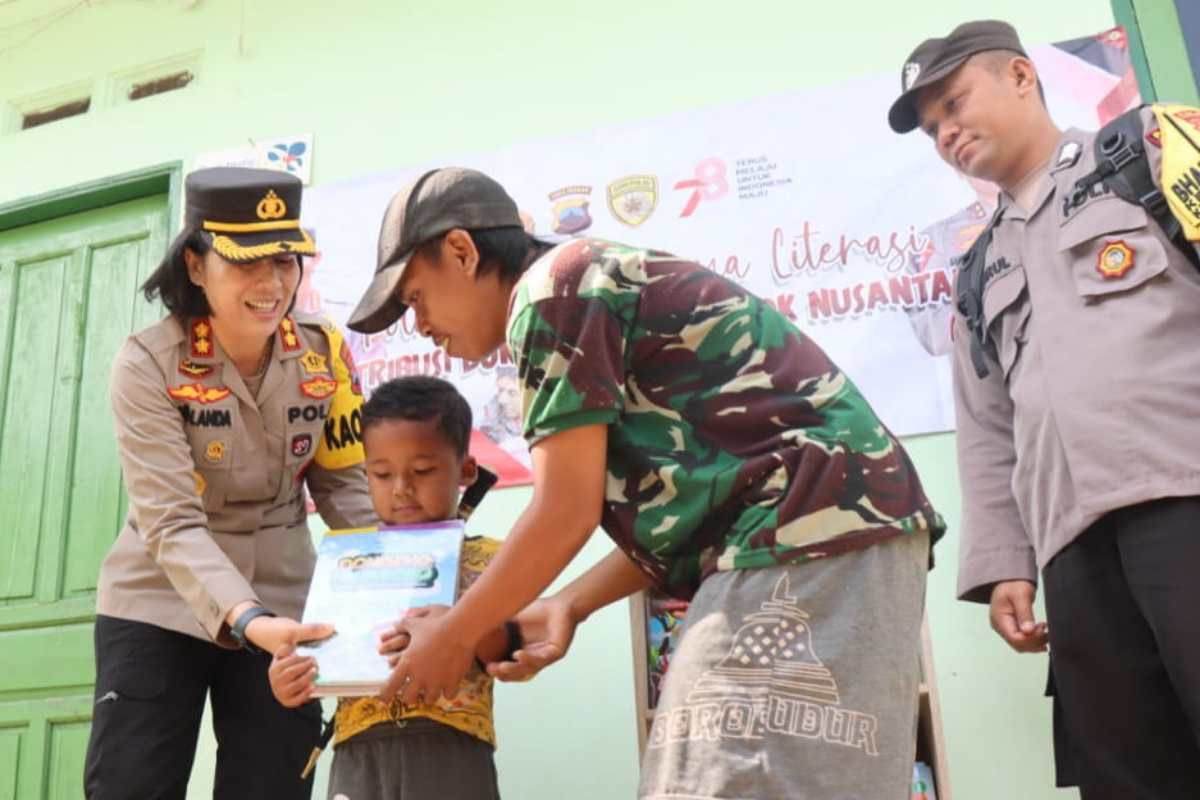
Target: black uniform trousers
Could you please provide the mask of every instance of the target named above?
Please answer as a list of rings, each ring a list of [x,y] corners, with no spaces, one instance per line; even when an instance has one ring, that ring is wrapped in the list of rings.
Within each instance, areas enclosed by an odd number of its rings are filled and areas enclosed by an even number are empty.
[[[302,782],[299,776],[320,736],[320,707],[315,701],[299,709],[284,709],[271,694],[267,673],[271,657],[242,650],[233,650],[149,624],[99,615],[94,626],[97,673],[94,713],[84,776],[85,796],[91,800],[183,800],[192,766],[206,697],[211,694],[214,730],[218,745],[213,797],[221,800],[260,798],[307,800],[312,792],[312,776]]]
[[[1084,800],[1193,800],[1200,798],[1200,497],[1164,499],[1119,509],[1100,519],[1046,564],[1043,578],[1053,673],[1063,737],[1056,737],[1056,747],[1066,747],[1070,753],[1058,753],[1060,769],[1066,760]]]

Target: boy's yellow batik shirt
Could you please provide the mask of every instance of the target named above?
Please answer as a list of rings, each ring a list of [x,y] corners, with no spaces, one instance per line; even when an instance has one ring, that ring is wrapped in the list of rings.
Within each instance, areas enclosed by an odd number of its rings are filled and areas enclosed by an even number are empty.
[[[493,679],[475,663],[468,672],[453,699],[440,698],[434,705],[406,707],[397,700],[385,702],[375,697],[344,698],[339,701],[335,718],[335,746],[377,725],[384,724],[394,725],[413,718],[426,718],[447,725],[496,746],[493,718]],[[459,596],[476,580],[499,549],[501,542],[491,538],[477,537],[464,540],[460,565]]]

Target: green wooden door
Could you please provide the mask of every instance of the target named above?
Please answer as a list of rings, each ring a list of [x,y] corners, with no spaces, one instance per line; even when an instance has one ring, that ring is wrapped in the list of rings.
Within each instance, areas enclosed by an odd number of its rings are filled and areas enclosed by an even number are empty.
[[[115,352],[128,333],[160,316],[157,308],[144,301],[137,289],[164,252],[169,228],[167,195],[158,195],[0,232],[0,800],[82,797],[82,770],[91,714],[94,671],[92,637],[96,580],[99,564],[119,529],[125,504],[113,437],[108,394],[109,373]]]

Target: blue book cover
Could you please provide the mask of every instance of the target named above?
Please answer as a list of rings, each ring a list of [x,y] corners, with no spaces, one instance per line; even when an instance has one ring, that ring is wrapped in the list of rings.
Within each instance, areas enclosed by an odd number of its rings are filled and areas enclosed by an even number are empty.
[[[386,658],[378,653],[379,634],[412,608],[433,604],[452,605],[456,598],[464,524],[460,519],[427,524],[327,532],[317,549],[317,561],[303,615],[303,622],[332,623],[338,632],[328,639],[299,646],[297,652],[317,658],[316,696],[358,696],[376,694],[391,673]]]

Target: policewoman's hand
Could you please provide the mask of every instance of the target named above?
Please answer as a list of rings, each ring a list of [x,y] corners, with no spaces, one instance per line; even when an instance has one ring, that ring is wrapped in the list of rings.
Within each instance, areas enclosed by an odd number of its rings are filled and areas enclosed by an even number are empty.
[[[993,588],[990,604],[989,617],[992,628],[1017,652],[1028,653],[1043,652],[1047,651],[1048,633],[1046,623],[1036,621],[1032,607],[1036,596],[1036,585],[1026,580],[998,582]]]
[[[317,641],[327,638],[335,632],[334,625],[313,623],[304,624],[285,617],[264,616],[255,617],[245,628],[245,635],[248,640],[267,653],[278,653],[283,647],[293,647],[301,642]]]

